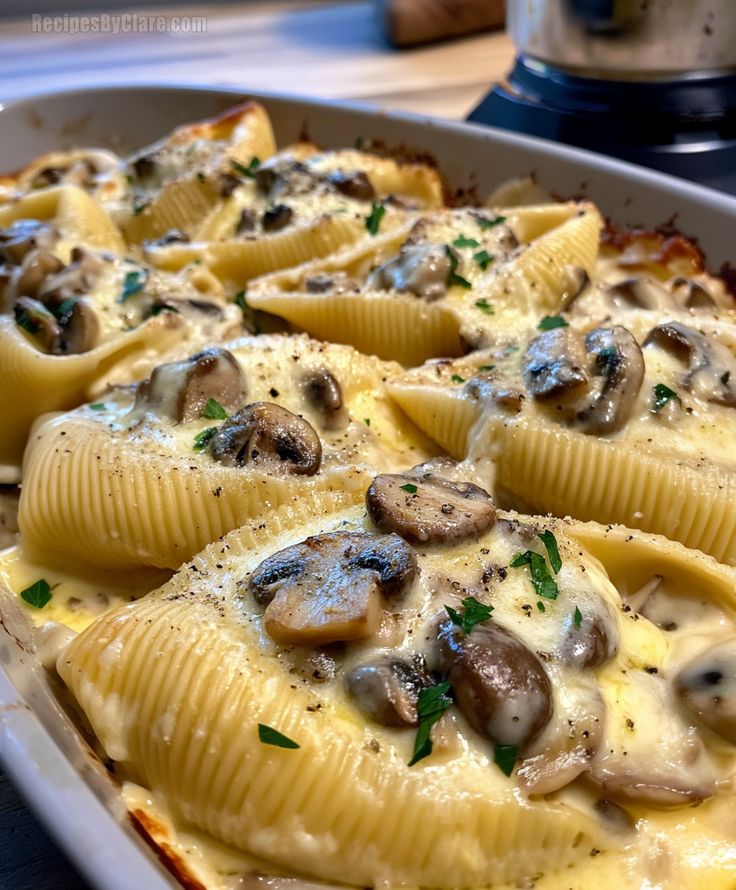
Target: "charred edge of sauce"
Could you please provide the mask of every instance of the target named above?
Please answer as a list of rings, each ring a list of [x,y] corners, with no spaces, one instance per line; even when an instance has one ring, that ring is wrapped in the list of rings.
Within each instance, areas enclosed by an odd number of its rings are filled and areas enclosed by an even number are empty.
[[[154,836],[157,830],[162,831],[166,829],[141,809],[133,809],[128,811],[128,816],[132,827],[154,853],[165,868],[186,890],[209,890],[188,871],[187,862],[171,847],[167,844],[156,840]]]

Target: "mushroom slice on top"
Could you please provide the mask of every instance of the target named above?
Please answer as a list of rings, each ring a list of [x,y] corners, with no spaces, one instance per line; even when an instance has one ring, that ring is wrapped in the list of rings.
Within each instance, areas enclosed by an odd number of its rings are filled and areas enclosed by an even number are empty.
[[[604,292],[610,302],[614,307],[624,309],[635,307],[649,310],[670,311],[678,306],[671,293],[659,283],[648,277],[629,277],[607,287]]]
[[[59,338],[61,334],[61,328],[56,318],[40,301],[27,297],[20,297],[15,303],[13,309],[17,326],[21,328],[34,336],[49,352],[53,353],[57,347]]]
[[[182,361],[161,365],[155,368],[150,378],[138,385],[134,410],[152,410],[160,416],[166,416],[178,422],[186,422],[201,417],[209,399],[216,399],[228,413],[235,410],[246,400],[247,388],[244,373],[236,359],[228,350],[217,347],[211,347]]]
[[[629,418],[644,378],[645,367],[641,349],[632,334],[621,325],[610,328],[596,328],[587,334],[585,340],[586,350],[595,357],[594,372],[601,379],[588,401],[578,412],[578,421],[586,433],[605,435],[619,430]]]
[[[384,599],[401,597],[417,574],[416,555],[399,536],[348,532],[333,532],[308,538],[269,557],[256,568],[248,580],[248,588],[258,604],[266,606],[263,618],[266,632],[279,644],[317,646],[333,642],[361,639],[373,634],[379,625]]]
[[[618,650],[619,638],[618,629],[605,603],[600,600],[597,613],[593,613],[591,604],[587,605],[582,617],[577,624],[571,614],[563,620],[563,629],[559,644],[554,654],[565,664],[582,668],[598,668],[615,656]]]
[[[736,406],[736,392],[733,387],[736,377],[736,358],[726,346],[709,338],[701,332],[676,321],[670,321],[652,329],[644,342],[645,346],[653,344],[668,351],[675,357],[688,363],[688,372],[683,379],[683,385],[698,398],[728,406]]]
[[[694,280],[682,277],[677,277],[671,283],[674,297],[679,303],[684,304],[685,308],[696,310],[700,309],[707,310],[715,310],[719,307],[716,301],[704,285]]]
[[[321,466],[322,450],[320,439],[313,427],[305,419],[274,403],[264,402],[255,402],[243,408],[222,424],[210,440],[209,451],[214,459],[227,466],[237,466],[250,465],[266,469],[301,475],[315,475]]]
[[[675,689],[681,701],[704,725],[731,744],[736,745],[736,639],[732,638],[714,644],[697,656],[682,669],[675,680]]]
[[[400,292],[408,292],[428,302],[432,302],[444,296],[447,291],[447,282],[452,266],[450,256],[445,246],[431,243],[415,244],[406,242],[401,248],[399,255],[374,269],[367,278],[368,287],[379,289],[393,289]]]
[[[60,259],[48,250],[43,248],[38,248],[28,253],[24,260],[17,280],[16,289],[17,296],[26,296],[36,298],[39,294],[48,276],[58,273],[63,269],[63,264]]]
[[[486,491],[473,483],[452,481],[430,474],[419,476],[411,474],[381,474],[374,478],[366,494],[366,504],[369,516],[378,529],[384,532],[394,532],[412,543],[455,543],[482,534],[492,527],[496,518],[496,510],[492,499]]]
[[[347,676],[347,687],[357,705],[366,716],[378,723],[387,726],[416,726],[418,721],[417,706],[419,692],[432,684],[422,657],[417,655],[410,661],[396,657],[383,657],[355,668]]]
[[[98,316],[92,306],[84,299],[74,299],[68,301],[59,308],[57,315],[60,328],[60,332],[54,352],[62,355],[83,353],[92,349],[98,342],[100,327]]]
[[[55,246],[60,236],[57,230],[47,223],[29,219],[19,219],[12,223],[8,228],[0,229],[0,258],[12,265],[19,265],[30,251],[36,248],[43,248],[49,251]]]
[[[470,397],[486,404],[491,403],[497,405],[505,411],[519,413],[522,409],[525,394],[521,389],[505,380],[503,376],[495,371],[476,374],[465,383],[464,390]]]
[[[473,728],[496,744],[516,745],[522,750],[539,735],[551,719],[553,711],[553,695],[550,680],[540,660],[514,634],[492,621],[477,625],[467,635],[448,620],[441,620],[438,635],[438,662],[454,688],[457,705]]]
[[[343,406],[343,399],[340,385],[332,373],[323,367],[306,373],[301,382],[302,390],[309,404],[323,415],[326,421],[333,419],[339,413]]]
[[[565,395],[576,395],[588,387],[588,378],[584,369],[587,362],[587,357],[583,342],[578,333],[566,326],[546,331],[533,339],[528,345],[524,355],[524,380],[528,391],[534,398],[544,401],[559,398]]]
[[[326,175],[325,180],[339,192],[350,198],[360,200],[371,201],[375,199],[376,195],[375,191],[366,173],[362,171],[355,171],[347,172],[339,170],[335,170]]]

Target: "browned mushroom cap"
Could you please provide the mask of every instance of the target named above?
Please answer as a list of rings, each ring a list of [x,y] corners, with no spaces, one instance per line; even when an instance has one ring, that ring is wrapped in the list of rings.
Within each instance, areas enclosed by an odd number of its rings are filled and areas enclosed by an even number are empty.
[[[40,343],[49,351],[53,353],[61,333],[61,329],[55,316],[40,302],[28,297],[21,297],[15,302],[14,311],[16,323],[22,329],[35,336]]]
[[[517,745],[522,750],[539,735],[552,717],[553,703],[551,683],[540,661],[516,636],[493,621],[476,625],[467,636],[447,619],[440,623],[438,638],[439,663],[455,690],[456,703],[471,726],[496,744]]]
[[[362,171],[356,171],[348,172],[337,170],[327,174],[325,180],[330,184],[338,191],[348,197],[359,200],[372,201],[376,196],[375,191],[367,175]]]
[[[359,284],[357,280],[348,276],[343,270],[330,273],[317,273],[306,278],[304,282],[305,289],[309,293],[328,293],[339,294],[359,290]]]
[[[92,349],[98,342],[100,330],[100,325],[98,317],[92,306],[84,299],[73,299],[62,305],[57,313],[58,322],[61,329],[54,353],[62,355],[83,353]]]
[[[384,598],[396,598],[404,594],[418,572],[416,558],[411,548],[397,535],[378,536],[356,532],[335,532],[315,536],[272,555],[257,567],[248,580],[248,588],[258,604],[265,605],[264,627],[273,640],[282,644],[315,646],[367,637],[377,630]]]
[[[307,400],[311,406],[324,415],[327,420],[333,417],[342,409],[343,401],[341,387],[332,373],[324,367],[306,373],[301,382],[302,389]]]
[[[555,654],[565,663],[584,668],[593,668],[598,667],[615,656],[618,650],[619,637],[617,628],[610,614],[606,614],[606,606],[600,602],[600,612],[592,614],[590,604],[584,609],[579,624],[575,624],[573,615],[568,615],[564,622],[564,627],[559,646]]]
[[[564,269],[564,277],[561,283],[565,286],[562,298],[562,308],[566,311],[572,308],[576,302],[586,291],[590,284],[590,278],[585,268],[569,265]]]
[[[530,342],[524,354],[524,379],[528,392],[537,399],[544,401],[561,397],[564,394],[578,394],[588,386],[588,378],[584,368],[587,362],[587,357],[583,342],[578,333],[568,327],[545,331]]]
[[[419,692],[432,684],[422,657],[417,655],[410,661],[398,658],[384,657],[353,669],[347,676],[346,680],[348,689],[361,711],[372,720],[386,726],[414,726],[418,723],[417,706]]]
[[[136,407],[152,410],[160,416],[166,416],[178,422],[185,422],[201,417],[209,399],[215,399],[229,412],[236,410],[246,400],[247,386],[243,371],[234,356],[227,350],[217,347],[211,347],[185,360],[161,365],[155,368],[149,379],[139,384],[136,396]]]
[[[679,277],[672,281],[673,294],[676,300],[687,308],[696,310],[700,309],[709,310],[717,309],[717,303],[711,294],[704,285],[691,279]]]
[[[736,639],[731,638],[713,645],[697,656],[682,669],[675,680],[675,689],[684,705],[708,728],[731,744],[736,745]]]
[[[585,339],[586,350],[595,357],[594,371],[601,380],[588,402],[578,413],[578,419],[585,432],[595,434],[607,434],[619,430],[629,418],[644,378],[645,367],[641,349],[632,334],[625,327],[618,326],[610,328],[597,328],[589,332]]]
[[[59,233],[53,226],[36,220],[20,219],[12,223],[8,228],[0,229],[0,258],[13,265],[19,265],[29,252],[38,247],[42,247],[48,250],[52,249],[59,238]]]
[[[72,262],[57,272],[47,277],[40,289],[40,297],[45,303],[54,309],[72,297],[83,295],[89,291],[104,268],[104,259],[80,248],[75,248],[72,252]]]
[[[294,214],[292,209],[287,204],[277,204],[267,209],[264,213],[261,220],[262,225],[264,232],[271,232],[278,231],[286,227],[292,222]]]
[[[682,382],[685,387],[696,396],[705,400],[729,406],[736,406],[736,393],[733,388],[733,382],[736,378],[736,359],[726,346],[709,338],[701,332],[675,321],[671,321],[651,329],[643,345],[653,344],[670,352],[675,357],[687,362],[689,369]]]
[[[262,195],[273,199],[281,193],[296,194],[304,193],[312,189],[314,182],[314,178],[311,172],[302,162],[286,157],[274,157],[263,162],[255,173],[255,181],[258,192]]]
[[[375,477],[366,494],[366,505],[369,516],[378,529],[384,532],[394,532],[412,543],[454,543],[483,534],[494,524],[496,516],[495,506],[489,494],[477,485],[467,482],[456,482],[430,474],[419,476],[411,474],[382,474]]]
[[[494,403],[507,411],[518,413],[522,410],[525,395],[522,390],[512,384],[496,371],[483,372],[472,377],[464,384],[464,391],[472,398],[487,403]]]
[[[43,248],[38,248],[28,253],[24,259],[18,279],[16,292],[18,296],[37,297],[46,279],[50,275],[60,272],[64,268],[61,260],[48,250]]]
[[[368,277],[368,286],[379,289],[392,289],[402,292],[409,292],[422,299],[431,302],[443,297],[447,290],[447,281],[451,268],[450,258],[444,246],[435,244],[407,244],[403,245],[398,256],[373,270]]]
[[[604,292],[610,303],[617,308],[625,309],[633,307],[651,310],[667,311],[676,308],[677,304],[671,293],[659,283],[648,277],[629,277],[607,287]]]
[[[303,418],[274,403],[256,402],[243,408],[220,426],[210,441],[209,450],[214,459],[227,466],[238,466],[247,465],[299,475],[313,475],[318,472],[321,463],[322,451],[320,439],[313,427]]]

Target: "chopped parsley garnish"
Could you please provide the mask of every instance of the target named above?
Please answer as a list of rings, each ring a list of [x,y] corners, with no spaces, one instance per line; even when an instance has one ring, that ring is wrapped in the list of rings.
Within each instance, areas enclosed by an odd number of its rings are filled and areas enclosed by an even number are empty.
[[[253,156],[248,165],[244,165],[233,159],[231,159],[231,165],[234,171],[240,175],[251,178],[254,177],[260,165],[260,160],[257,156]]]
[[[478,264],[481,270],[485,271],[490,263],[494,261],[495,256],[490,254],[485,250],[481,250],[474,254],[473,257],[474,261]]]
[[[134,216],[138,216],[144,212],[147,208],[150,202],[146,201],[141,203],[136,203],[134,202],[132,210]]]
[[[536,605],[539,611],[543,613],[547,610],[543,602],[539,601],[537,601]]]
[[[209,442],[217,431],[217,427],[211,427],[203,430],[198,434],[195,437],[193,445],[194,450],[200,452],[206,448]]]
[[[579,628],[581,626],[583,618],[582,614],[579,608],[576,606],[574,613],[573,619],[575,627]]]
[[[496,368],[496,364],[487,364],[479,366],[478,370],[482,372],[488,372],[492,371]]]
[[[206,182],[206,178],[203,172],[199,171],[198,171],[196,175],[198,182],[202,184]]]
[[[410,494],[414,494],[418,491],[417,485],[409,483],[400,486],[401,490],[402,490]]]
[[[479,226],[482,230],[486,230],[503,223],[506,221],[506,217],[498,215],[493,219],[487,219],[480,216],[477,220]]]
[[[214,419],[223,420],[228,418],[229,416],[227,412],[217,400],[213,398],[208,398],[204,411],[202,416],[208,419]]]
[[[477,240],[473,238],[469,238],[462,234],[452,242],[453,246],[460,248],[475,248],[480,246],[480,244]]]
[[[51,587],[45,579],[39,579],[28,587],[21,591],[19,595],[23,600],[34,608],[41,609],[45,607],[52,598]]]
[[[89,409],[95,411],[103,411],[106,409],[106,405],[103,403],[93,403],[88,405]]]
[[[17,325],[32,334],[38,333],[41,329],[42,324],[41,317],[53,318],[52,313],[47,310],[46,307],[40,304],[32,309],[27,310],[16,304],[14,308],[15,321]]]
[[[118,301],[122,303],[126,302],[129,298],[139,293],[143,290],[148,274],[146,270],[141,269],[127,272],[123,281],[123,289]]]
[[[554,600],[558,595],[558,589],[557,584],[550,574],[545,558],[535,551],[527,550],[526,552],[516,554],[509,565],[513,568],[518,568],[529,565],[532,584],[538,596]]]
[[[652,401],[652,409],[655,413],[660,411],[670,400],[674,399],[679,400],[678,394],[673,390],[664,384],[658,383],[653,386]]]
[[[448,694],[451,688],[450,683],[444,682],[419,691],[417,705],[417,712],[419,719],[419,723],[412,757],[408,765],[412,766],[422,759],[430,755],[433,747],[431,736],[431,730],[434,724],[440,719],[442,715],[452,704],[452,699]]]
[[[519,747],[515,745],[495,745],[494,750],[494,762],[507,777],[511,776],[518,756]]]
[[[250,327],[253,334],[259,334],[261,330],[255,310],[248,304],[245,290],[242,290],[235,294],[233,299],[235,303],[241,310],[245,324]]]
[[[453,383],[460,384],[465,382],[465,378],[457,374],[452,374],[450,379]]]
[[[299,749],[300,745],[277,730],[269,726],[258,723],[258,738],[261,743],[287,749]]]
[[[467,279],[457,274],[456,270],[459,264],[459,260],[457,256],[450,246],[451,245],[445,245],[445,252],[450,262],[450,270],[447,276],[446,283],[448,287],[455,286],[459,286],[465,289],[471,289],[472,285]]]
[[[462,600],[461,604],[464,612],[460,613],[448,605],[444,606],[453,624],[461,628],[468,635],[476,625],[490,619],[494,606],[484,604],[479,601],[472,595]]]
[[[495,311],[492,305],[484,298],[475,301],[475,307],[477,308],[486,314],[491,315],[495,314]]]
[[[568,326],[568,322],[563,317],[559,316],[546,316],[539,322],[538,327],[539,330],[545,331]]]
[[[367,427],[370,427],[371,425],[371,419],[369,418],[364,418],[364,422]]]
[[[379,203],[373,202],[371,211],[365,220],[366,229],[373,236],[377,235],[383,218],[386,212],[384,205]]]
[[[544,544],[546,549],[549,561],[552,568],[556,574],[561,570],[562,562],[559,553],[557,542],[553,532],[549,530],[545,530],[538,535]]]
[[[77,302],[77,298],[71,297],[65,300],[57,307],[52,310],[56,318],[60,319],[72,311]]]

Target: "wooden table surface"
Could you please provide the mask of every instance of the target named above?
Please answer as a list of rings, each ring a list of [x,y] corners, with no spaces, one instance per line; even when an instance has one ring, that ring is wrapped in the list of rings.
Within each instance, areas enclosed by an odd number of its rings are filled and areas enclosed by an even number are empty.
[[[225,85],[332,98],[351,98],[388,107],[459,119],[465,117],[487,90],[510,66],[513,48],[504,33],[490,33],[417,49],[394,52],[384,40],[371,2],[285,2],[276,0],[232,6],[208,5],[144,10],[146,14],[206,16],[206,32],[197,34],[168,32],[108,34],[34,33],[30,18],[0,21],[0,103],[25,95],[64,88],[140,83]],[[85,887],[0,773],[0,890],[68,890]]]

